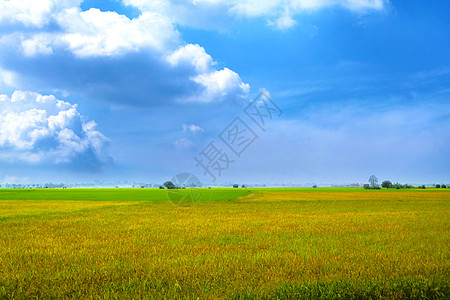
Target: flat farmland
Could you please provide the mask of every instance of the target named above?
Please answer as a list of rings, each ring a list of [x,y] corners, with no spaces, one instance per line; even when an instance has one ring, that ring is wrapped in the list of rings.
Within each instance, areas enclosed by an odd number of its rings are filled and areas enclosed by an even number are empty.
[[[304,299],[446,299],[450,298],[450,189],[400,190],[365,190],[357,188],[246,188],[195,189],[195,197],[188,196],[186,202],[170,202],[167,190],[151,189],[84,189],[0,190],[0,299],[58,298],[213,299]],[[189,188],[178,193],[192,193]]]

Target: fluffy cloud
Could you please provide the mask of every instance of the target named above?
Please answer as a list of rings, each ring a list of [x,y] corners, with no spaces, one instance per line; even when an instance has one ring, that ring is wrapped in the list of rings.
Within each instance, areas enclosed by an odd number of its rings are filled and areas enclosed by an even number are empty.
[[[200,45],[186,44],[180,39],[175,22],[168,15],[157,9],[142,11],[139,17],[132,19],[114,12],[105,12],[95,8],[83,11],[78,7],[80,1],[63,1],[63,3],[48,1],[38,1],[40,9],[39,16],[31,16],[23,5],[14,5],[0,0],[1,5],[8,8],[11,13],[7,20],[11,23],[24,19],[19,15],[28,15],[26,25],[35,28],[31,30],[11,30],[0,38],[0,67],[14,71],[22,76],[27,85],[18,87],[26,90],[63,89],[74,95],[117,102],[123,104],[158,105],[164,102],[209,102],[243,98],[248,92],[248,84],[243,83],[237,73],[228,69],[218,70],[211,56]],[[57,24],[57,29],[48,31],[45,24]],[[0,20],[5,21],[6,14]]]
[[[207,28],[217,20],[228,25],[233,17],[266,18],[269,24],[275,28],[284,30],[296,25],[295,16],[302,11],[318,9],[329,6],[341,6],[353,11],[362,12],[385,9],[387,0],[292,0],[288,1],[274,0],[198,0],[192,1],[170,0],[123,0],[123,4],[132,6],[141,10],[139,17],[132,19],[114,12],[107,12],[94,8],[84,11],[79,6],[82,0],[38,0],[8,1],[0,0],[0,26],[6,24],[0,42],[0,67],[9,71],[0,76],[0,85],[4,86],[13,83],[24,83],[14,86],[20,89],[33,90],[65,90],[73,95],[134,105],[158,105],[175,101],[182,102],[216,102],[242,99],[246,97],[250,87],[242,81],[238,73],[227,68],[219,69],[213,58],[199,44],[184,44],[175,26],[182,25]]]
[[[118,55],[129,52],[149,48],[155,51],[164,51],[168,46],[178,43],[178,34],[168,17],[152,12],[145,12],[138,18],[131,20],[124,15],[120,15],[115,12],[103,12],[98,9],[93,8],[87,11],[80,12],[76,7],[65,11],[59,15],[58,22],[64,29],[64,33],[55,37],[57,41],[65,43],[69,49],[79,56],[112,55]]]
[[[178,34],[169,18],[160,14],[149,12],[145,12],[138,18],[131,20],[127,17],[114,12],[103,12],[95,8],[83,12],[77,7],[72,7],[60,11],[48,17],[62,28],[58,32],[30,32],[11,35],[21,42],[21,47],[24,54],[28,56],[52,54],[55,47],[69,50],[76,55],[80,57],[120,55],[145,49],[160,52],[170,49],[179,44]]]
[[[228,100],[245,98],[248,94],[250,89],[250,86],[242,81],[239,75],[235,72],[227,68],[220,70],[212,69],[216,64],[203,48],[198,45],[189,44],[173,52],[167,59],[171,65],[175,66],[182,65],[189,65],[195,68],[196,75],[189,78],[203,88],[202,91],[199,93],[184,100],[190,102],[201,102],[205,103],[219,100]]]
[[[294,15],[299,14],[305,11],[317,10],[325,7],[338,6],[345,8],[358,13],[366,13],[370,11],[380,11],[385,9],[389,3],[388,0],[195,0],[191,1],[171,0],[160,0],[156,1],[148,0],[122,0],[125,4],[134,6],[144,11],[157,11],[171,16],[175,22],[184,25],[209,29],[218,20],[223,20],[224,11],[230,17],[242,17],[253,18],[260,17],[267,18],[269,24],[279,29],[286,29],[295,25]],[[223,27],[230,23],[225,20]]]
[[[245,98],[248,94],[251,87],[247,84],[243,83],[238,74],[227,68],[221,70],[203,74],[200,74],[193,78],[194,81],[204,87],[203,92],[199,95],[189,98],[188,101],[199,102],[211,102],[220,99],[232,100],[234,99]]]
[[[31,37],[32,38],[22,40],[21,43],[22,48],[23,52],[26,56],[33,56],[42,54],[44,55],[48,55],[53,53],[53,50],[51,44],[53,40],[52,36],[48,34],[37,34]]]
[[[196,71],[200,73],[206,73],[214,63],[210,55],[207,54],[203,47],[202,47],[197,44],[193,45],[194,44],[189,44],[185,46],[178,49],[172,53],[168,56],[167,61],[173,66],[185,64],[194,66]]]
[[[79,0],[24,0],[16,1],[0,0],[0,22],[15,23],[20,23],[29,27],[41,27],[49,23],[52,15],[66,8],[78,6],[83,1]]]
[[[16,161],[31,163],[50,163],[54,164],[69,163],[88,164],[92,166],[100,166],[110,160],[104,150],[109,140],[96,130],[96,123],[92,121],[87,122],[83,116],[77,111],[77,106],[67,102],[59,100],[52,96],[41,95],[37,93],[20,91],[15,91],[10,98],[6,95],[0,95],[0,160],[11,162]]]

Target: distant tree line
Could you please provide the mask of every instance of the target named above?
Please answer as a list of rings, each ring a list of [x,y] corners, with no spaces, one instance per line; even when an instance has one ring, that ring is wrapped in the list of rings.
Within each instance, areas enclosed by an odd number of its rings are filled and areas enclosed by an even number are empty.
[[[386,188],[404,189],[409,189],[414,188],[414,186],[407,184],[394,183],[390,182],[392,181],[386,180],[382,182],[381,187]],[[421,185],[423,186],[419,186],[418,188],[425,188],[425,185]]]
[[[394,189],[411,189],[416,188],[420,189],[424,189],[427,187],[424,185],[414,186],[409,184],[393,183],[389,180],[384,180],[381,184],[381,188]],[[380,189],[380,187],[378,184],[378,180],[375,175],[371,175],[369,178],[369,183],[371,184],[365,184],[362,186],[366,189]],[[447,188],[447,185],[443,184],[437,184],[436,183],[435,188]]]
[[[416,187],[408,184],[392,183],[391,181],[387,180],[386,180],[382,182],[382,187],[385,188],[404,189],[418,188],[419,189],[424,189],[427,187],[424,185],[420,185]],[[447,185],[443,184],[437,184],[436,183],[435,188],[447,188]]]
[[[0,188],[17,189],[21,189],[40,188],[63,188],[67,186],[67,185],[63,183],[57,184],[52,183],[38,184],[11,184],[5,183],[7,184],[0,184]]]

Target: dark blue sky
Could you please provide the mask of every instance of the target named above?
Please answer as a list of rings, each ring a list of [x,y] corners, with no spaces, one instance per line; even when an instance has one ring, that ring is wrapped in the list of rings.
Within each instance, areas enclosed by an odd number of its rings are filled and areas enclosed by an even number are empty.
[[[413,183],[448,183],[450,179],[450,38],[449,3],[445,1],[426,2],[422,1],[342,0],[331,6],[325,1],[261,1],[257,7],[250,1],[148,1],[134,0],[112,1],[31,1],[22,5],[0,0],[0,95],[0,177],[0,182],[123,180],[160,182],[184,171],[192,172],[205,182],[212,182],[212,173],[218,182],[277,183],[334,183],[365,182],[372,173],[381,179]],[[218,137],[237,116],[259,137],[238,156]],[[244,113],[244,109],[263,90],[284,113],[267,121],[264,132]],[[219,172],[216,167],[224,160],[212,162],[207,173],[194,162],[212,141],[232,162]]]

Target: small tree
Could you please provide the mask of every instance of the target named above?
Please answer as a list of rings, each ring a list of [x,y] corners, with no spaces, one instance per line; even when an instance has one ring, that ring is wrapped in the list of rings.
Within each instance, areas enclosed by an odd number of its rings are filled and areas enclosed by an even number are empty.
[[[441,187],[440,184],[435,184],[437,185],[434,187],[439,188]]]
[[[444,183],[443,185],[442,183],[441,188],[447,188],[447,187]]]
[[[175,187],[174,183],[171,181],[166,181],[163,185],[168,189],[174,189]]]
[[[234,183],[233,188],[238,188],[240,186],[237,184],[235,184]]]
[[[364,184],[363,187],[365,189],[370,189],[370,185],[368,184]]]
[[[371,175],[369,178],[369,180],[368,180],[372,187],[374,187],[378,184],[378,180],[376,176],[375,175]]]
[[[403,188],[402,184],[401,184],[397,182],[398,183],[393,184],[392,187],[398,189],[399,189]]]
[[[391,181],[387,180],[386,180],[382,182],[381,186],[384,188],[392,188],[393,186]]]
[[[317,185],[313,185],[313,188],[317,188]]]

